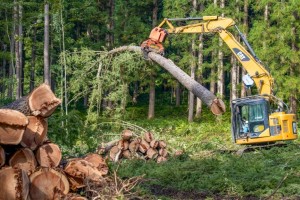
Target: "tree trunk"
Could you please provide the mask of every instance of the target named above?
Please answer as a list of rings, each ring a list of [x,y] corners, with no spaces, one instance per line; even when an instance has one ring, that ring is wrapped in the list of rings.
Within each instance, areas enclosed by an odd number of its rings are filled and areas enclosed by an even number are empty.
[[[223,54],[222,48],[223,44],[223,40],[220,38],[219,37],[219,42],[218,59],[218,74],[217,89],[217,93],[221,96],[219,97],[223,98],[225,94],[224,89],[225,88],[224,85],[225,84],[224,77],[224,71]],[[221,10],[223,10],[224,10],[225,4],[225,0],[221,0],[220,5]],[[221,16],[224,17],[224,11],[222,11],[222,12]]]
[[[61,102],[61,100],[55,97],[49,86],[50,85],[43,84],[33,90],[30,94],[7,105],[2,108],[17,110],[21,112],[27,116],[32,115],[37,116],[48,117],[53,113],[56,108]]]
[[[6,69],[7,61],[5,57],[3,57],[2,60],[2,69],[0,71],[0,76],[1,78],[0,85],[1,83],[0,88],[1,98],[3,98],[4,100],[5,95],[6,85],[4,81],[6,76]],[[3,44],[3,52],[6,53],[7,47],[7,45],[5,44]]]
[[[180,106],[181,100],[181,86],[179,82],[177,80],[175,92],[176,98],[176,105],[175,103],[176,107]]]
[[[208,106],[209,106],[212,112],[217,115],[221,114],[225,112],[225,106],[222,100],[219,99],[212,93],[196,81],[192,79],[183,71],[170,60],[165,58],[164,57],[153,52],[150,52],[148,55],[149,58],[157,63],[166,70],[172,75],[184,86],[190,91],[191,91],[198,97]],[[109,54],[112,54],[128,50],[138,52],[142,54],[141,48],[137,46],[124,46],[120,47],[110,51]]]
[[[19,45],[20,45],[19,40],[20,40],[19,19],[19,14],[18,9],[19,7],[17,1],[14,1],[14,19],[16,22],[15,27],[15,39],[16,37],[15,44],[15,48],[16,72],[16,79],[17,83],[16,94],[16,99],[22,98],[21,97],[21,92],[20,94],[21,88],[21,72],[20,68],[21,68],[20,54],[20,50]]]
[[[46,1],[44,7],[44,83],[50,86],[51,86],[51,77],[50,68],[49,63],[50,65],[49,58],[49,2]]]
[[[148,115],[148,119],[153,119],[155,114],[155,79],[154,75],[151,74],[150,76],[149,91],[149,106]]]
[[[36,52],[36,34],[37,30],[36,26],[34,26],[33,31],[32,45],[31,60],[30,78],[30,92],[34,90],[35,80],[35,68]]]
[[[210,75],[210,92],[214,94],[216,93],[216,89],[215,74],[216,76],[215,72],[216,74],[215,69],[216,71],[215,66],[214,64],[213,64],[211,70]],[[213,50],[211,54],[212,60],[213,63],[214,63],[214,62],[216,55],[217,51],[215,50]]]
[[[106,27],[107,25],[106,42],[106,47],[107,45],[108,49],[111,49],[113,47],[114,39],[113,31],[114,27],[114,21],[113,17],[114,11],[114,0],[108,0],[107,4],[108,10],[108,14],[109,14],[107,23]]]
[[[65,175],[59,172],[54,169],[48,168],[40,168],[39,170],[30,175],[30,188],[29,192],[30,198],[31,200],[52,199],[64,199],[63,196],[67,194],[69,191],[69,183]]]
[[[232,55],[231,58],[231,66],[232,64],[231,73],[231,100],[233,100],[237,98],[237,80],[238,78],[237,67],[238,69],[237,65],[237,61],[234,55]]]
[[[248,31],[248,0],[244,0],[244,14],[243,18],[244,32],[245,37],[247,37]],[[246,88],[241,80],[242,84],[241,93],[241,97],[245,97],[246,95]],[[242,77],[247,74],[246,70],[241,66],[242,68]]]
[[[198,60],[198,74],[199,74],[197,78],[197,80],[200,84],[202,81],[202,73],[203,57],[203,34],[200,34],[199,37],[199,43]],[[195,117],[199,118],[201,114],[202,110],[202,103],[201,99],[197,98],[196,107],[196,112]]]
[[[18,27],[19,31],[19,41],[18,39],[19,45],[19,58],[20,76],[19,89],[20,97],[22,97],[24,92],[24,56],[23,39],[24,41],[23,32],[23,23],[22,25],[23,17],[23,9],[22,2],[19,2],[19,23]]]
[[[16,25],[17,19],[15,13],[16,1],[14,0],[14,11],[12,22],[13,20],[12,27],[11,35],[10,46],[10,56],[9,71],[9,75],[8,86],[7,95],[9,99],[13,99],[13,95],[14,87],[13,89],[14,83],[14,77],[13,79],[15,65],[14,64],[15,45],[15,39],[16,29]]]
[[[189,92],[189,98],[188,111],[189,109],[188,116],[188,122],[193,122],[194,114],[194,102],[195,98],[193,93],[191,92]],[[194,60],[195,58],[194,59],[195,51],[195,41],[193,38],[192,43],[192,53],[191,70],[191,79],[195,80],[195,76],[196,64]]]
[[[28,176],[26,172],[20,169],[15,169],[10,167],[8,168],[4,168],[0,170],[0,192],[0,199],[7,200],[19,199],[22,200],[27,200],[29,189],[30,182]]]
[[[0,109],[0,144],[4,144],[15,145],[19,144],[21,142],[27,123],[28,125],[28,120],[26,116],[20,112],[14,110],[6,109]]]

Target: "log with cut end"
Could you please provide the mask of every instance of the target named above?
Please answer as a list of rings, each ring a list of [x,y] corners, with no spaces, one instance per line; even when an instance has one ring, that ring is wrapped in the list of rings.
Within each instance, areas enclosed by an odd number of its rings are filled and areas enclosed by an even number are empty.
[[[129,147],[129,142],[126,140],[122,140],[124,139],[120,140],[119,139],[118,145],[117,145],[119,149],[123,150],[127,150]]]
[[[54,199],[63,199],[63,195],[64,197],[69,191],[69,183],[65,175],[62,173],[51,168],[40,168],[39,170],[35,172],[30,175],[30,190],[29,194],[31,200],[39,200],[43,199],[47,200]]]
[[[48,117],[53,113],[56,108],[61,102],[61,100],[57,98],[56,97],[49,86],[47,84],[43,84],[33,90],[29,95],[19,99],[3,107],[4,108],[6,108],[20,111],[21,112],[27,116],[32,115],[37,116]]]
[[[203,86],[193,79],[177,66],[170,60],[160,55],[153,52],[148,53],[149,58],[157,63],[171,74],[184,86],[196,96],[203,101],[206,105],[210,107],[212,113],[216,115],[219,115],[225,112],[225,106],[224,102],[220,99],[219,100],[216,96]],[[109,53],[112,54],[124,51],[132,51],[142,53],[141,48],[137,46],[124,46],[117,48],[110,51]]]
[[[6,158],[5,152],[3,148],[0,146],[0,168],[5,164]]]
[[[27,148],[23,148],[14,153],[12,157],[11,157],[9,161],[9,165],[15,168],[19,168],[23,170],[27,173],[30,174],[36,169],[37,165],[36,159],[31,149]]]
[[[57,167],[61,161],[62,155],[61,151],[58,145],[52,143],[48,143],[39,147],[36,153],[36,158],[41,167]]]
[[[140,141],[134,140],[132,141],[131,141],[129,145],[129,149],[131,153],[135,153],[139,148],[140,143],[138,142]]]
[[[16,145],[20,143],[22,139],[26,126],[28,123],[28,119],[25,115],[18,111],[9,109],[0,109],[0,144]]]
[[[132,157],[132,152],[131,154],[130,150],[126,150],[122,152],[122,157],[126,159],[131,159]]]
[[[167,161],[167,158],[162,156],[158,156],[157,159],[157,163],[161,163]]]
[[[21,144],[23,147],[27,147],[33,150],[34,150],[40,145],[41,145],[46,137],[48,128],[48,124],[46,120],[44,118],[40,117],[32,116],[28,116],[29,123],[26,128],[22,139]]]
[[[167,157],[168,153],[166,149],[165,148],[161,148],[158,152],[160,156],[165,157]]]
[[[91,153],[87,155],[86,155],[84,159],[85,160],[92,164],[95,167],[103,174],[101,175],[107,175],[109,170],[108,166],[105,159],[100,155],[99,154]]]
[[[153,133],[149,132],[146,132],[144,135],[144,140],[148,142],[149,144],[153,139],[154,141],[154,137]]]
[[[69,161],[64,170],[66,174],[70,175],[69,176],[77,178],[82,180],[83,181],[85,179],[93,181],[99,181],[102,177],[104,174],[89,162],[85,160],[81,159],[74,159]]]
[[[143,153],[146,153],[149,148],[150,148],[150,145],[147,141],[146,142],[143,138],[139,146],[139,151]]]
[[[158,147],[159,143],[160,142],[156,140],[152,140],[150,143],[150,147],[154,149],[156,149]]]
[[[161,148],[166,148],[167,146],[166,142],[164,140],[160,140],[158,145],[160,149]]]
[[[150,159],[156,159],[158,155],[158,151],[152,148],[149,148],[147,151],[147,157]]]
[[[122,156],[121,152],[122,154],[122,149],[118,149],[120,148],[117,146],[113,146],[115,147],[112,147],[109,153],[109,157],[111,161],[117,162],[121,157]]]
[[[29,186],[30,182],[27,173],[21,169],[16,169],[9,167],[8,168],[4,168],[0,170],[0,199],[3,200],[15,200],[13,199],[22,200],[27,200],[29,191]]]
[[[133,132],[131,130],[125,129],[127,130],[123,130],[121,136],[123,140],[130,140],[133,136]]]
[[[98,146],[97,151],[98,154],[105,154],[111,150],[111,148],[112,148],[117,144],[119,140],[113,140],[115,141],[111,141],[107,143],[104,143]]]

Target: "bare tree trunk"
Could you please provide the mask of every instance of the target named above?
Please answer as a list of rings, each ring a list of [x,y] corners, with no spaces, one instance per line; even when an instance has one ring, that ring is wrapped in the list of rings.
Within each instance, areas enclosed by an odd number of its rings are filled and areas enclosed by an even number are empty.
[[[247,37],[248,31],[248,0],[244,0],[244,14],[243,21],[244,29],[244,33],[245,37]],[[245,97],[246,95],[246,89],[244,85],[245,84],[242,84],[241,93],[241,97]],[[246,71],[242,66],[242,76],[246,75]]]
[[[234,55],[232,55],[231,58],[231,66],[232,64],[231,73],[231,100],[233,100],[237,98],[237,79],[238,75],[237,70],[237,61]]]
[[[153,119],[155,114],[154,115],[155,111],[155,79],[154,75],[150,75],[150,86],[149,91],[150,89],[149,94],[149,104],[148,119]]]
[[[176,107],[180,106],[181,98],[181,87],[179,82],[177,81],[175,92],[176,100],[176,105],[175,103]]]
[[[194,103],[195,97],[193,93],[191,92],[189,92],[189,98],[188,111],[189,109],[188,116],[188,122],[193,122],[194,114]],[[194,60],[195,58],[194,59],[195,51],[195,41],[193,38],[192,43],[192,51],[191,55],[192,53],[191,69],[191,73],[190,75],[193,80],[195,79],[195,76],[196,64]]]
[[[215,66],[213,65],[211,69],[210,78],[210,93],[211,91],[214,95],[216,93],[216,89],[215,74]],[[212,53],[212,60],[214,60],[216,56],[216,50],[213,50]]]
[[[223,55],[222,47],[223,45],[223,41],[220,37],[219,40],[219,44],[218,61],[218,74],[217,89],[217,93],[221,96],[219,97],[223,98],[225,94],[224,89],[224,72]],[[223,10],[225,6],[225,0],[221,0],[220,4],[220,8]],[[224,12],[222,12],[221,16],[224,17]]]
[[[297,90],[290,92],[289,102],[290,104],[290,112],[296,114],[297,114],[297,107],[298,109],[297,100]],[[291,30],[291,36],[292,34],[295,38],[296,39],[292,39],[292,42],[291,47],[293,52],[298,52],[299,50],[297,43],[297,37],[294,36],[297,36],[297,30],[294,24]],[[295,77],[295,73],[297,68],[297,64],[293,63],[291,64],[290,73],[291,77]],[[296,19],[299,17],[295,17]]]
[[[23,17],[23,9],[22,2],[19,2],[19,27],[18,25],[19,33],[19,53],[20,71],[20,85],[19,89],[20,97],[22,97],[24,92],[24,62],[23,39],[23,27],[22,23]]]
[[[2,62],[2,69],[0,70],[0,74],[1,80],[5,80],[6,74],[6,69],[7,61],[5,57],[1,58],[3,59]],[[5,96],[6,84],[4,82],[0,81],[1,85],[0,84],[0,89],[1,97],[4,98]],[[3,52],[5,52],[6,54],[7,49],[7,45],[5,44],[3,44]]]
[[[30,91],[33,91],[35,83],[35,68],[36,52],[36,34],[37,30],[36,26],[34,26],[33,30],[32,47],[31,58],[31,62],[30,79]]]
[[[20,44],[18,40],[20,40],[19,26],[19,19],[18,4],[16,0],[14,2],[14,19],[16,23],[15,26],[15,38],[19,39],[17,40],[15,40],[15,48],[16,72],[16,79],[17,83],[16,94],[16,99],[19,99],[21,96],[20,90],[21,86],[21,80],[20,67],[21,69],[20,62],[20,51],[19,44]]]
[[[51,78],[49,56],[49,2],[46,1],[44,7],[44,83],[49,84],[47,85],[51,86]]]
[[[13,17],[12,21],[13,21],[12,25],[11,34],[7,33],[9,38],[10,38],[10,57],[9,70],[8,74],[9,78],[8,82],[7,97],[11,99],[13,99],[13,92],[14,88],[13,87],[14,83],[14,79],[13,74],[14,76],[14,70],[15,66],[14,65],[15,43],[15,37],[16,19],[14,14],[13,13]],[[7,16],[6,18],[6,22],[8,22]],[[15,0],[14,2],[14,9],[15,7]],[[15,12],[15,10],[12,11]],[[8,32],[8,27],[7,30]]]
[[[132,100],[135,105],[137,102],[138,92],[139,88],[137,80],[135,83],[134,81],[134,88]]]
[[[198,61],[198,74],[199,74],[197,78],[197,80],[200,84],[202,81],[202,73],[203,57],[203,34],[200,34],[199,39],[199,44]],[[195,117],[199,118],[201,114],[202,110],[202,103],[201,99],[197,98],[196,107],[196,112]]]
[[[108,8],[109,18],[107,24],[107,29],[108,31],[106,35],[106,45],[110,50],[113,47],[114,39],[113,31],[114,27],[113,12],[114,14],[114,0],[109,0],[108,3]]]
[[[150,80],[149,97],[149,106],[148,115],[148,119],[150,119],[154,118],[155,112],[155,77],[152,73],[150,76]],[[157,5],[158,7],[157,0],[153,0],[152,20],[152,27],[155,27],[157,22],[158,10]]]

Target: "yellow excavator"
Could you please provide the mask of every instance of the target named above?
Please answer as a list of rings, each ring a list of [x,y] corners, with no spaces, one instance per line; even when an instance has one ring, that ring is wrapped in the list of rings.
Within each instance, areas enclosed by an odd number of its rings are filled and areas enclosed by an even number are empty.
[[[151,32],[149,38],[140,45],[145,54],[151,51],[164,55],[164,48],[162,44],[169,34],[194,34],[217,33],[220,37],[227,45],[247,72],[247,74],[241,78],[248,89],[255,84],[257,88],[258,94],[232,100],[231,105],[231,117],[232,119],[231,126],[233,142],[237,144],[258,144],[273,143],[277,141],[293,140],[297,138],[297,124],[295,114],[290,113],[287,105],[281,100],[274,96],[273,91],[274,80],[270,74],[256,55],[244,36],[235,24],[234,19],[215,16],[203,16],[205,17],[187,18],[166,18],[156,27]],[[231,33],[226,29],[234,26],[237,30],[241,39],[247,47],[248,51],[242,44],[237,41]],[[198,22],[182,26],[176,26],[172,23],[179,21],[181,22],[194,21]],[[164,24],[169,28],[163,28]]]

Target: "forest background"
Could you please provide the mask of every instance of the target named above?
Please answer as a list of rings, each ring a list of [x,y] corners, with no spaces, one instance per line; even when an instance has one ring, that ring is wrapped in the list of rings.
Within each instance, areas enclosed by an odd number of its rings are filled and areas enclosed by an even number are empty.
[[[154,64],[144,60],[142,56],[134,53],[121,53],[112,58],[107,55],[108,51],[116,47],[133,44],[138,45],[147,38],[152,28],[165,18],[206,16],[215,15],[233,18],[240,30],[244,33],[258,56],[268,68],[276,83],[275,94],[290,106],[290,111],[299,115],[300,69],[299,43],[300,23],[300,2],[296,0],[263,0],[259,1],[249,0],[210,0],[146,0],[142,1],[128,0],[124,1],[116,0],[52,0],[48,1],[30,0],[24,1],[16,0],[12,1],[2,0],[0,4],[0,99],[0,105],[4,105],[29,93],[35,87],[44,82],[49,83],[57,96],[63,100],[61,107],[49,120],[49,136],[61,145],[65,155],[74,156],[94,150],[100,142],[111,139],[124,128],[136,127],[137,131],[143,127],[166,139],[172,145],[177,148],[182,148],[194,155],[202,155],[204,151],[219,149],[234,149],[238,148],[230,142],[230,114],[228,110],[224,116],[217,118],[210,114],[207,108],[164,70]],[[225,101],[228,109],[230,100],[247,95],[240,79],[245,72],[226,46],[215,34],[197,35],[170,35],[164,45],[166,49],[166,57],[171,59],[187,73]],[[224,181],[211,187],[216,188],[223,185],[218,191],[230,194],[246,195],[253,194],[253,190],[245,191],[245,188],[233,188],[230,181],[224,187]],[[267,190],[257,191],[257,195],[271,195],[286,172],[284,167]],[[294,186],[293,190],[286,192],[290,195],[296,195],[299,190],[299,182],[293,182]],[[207,191],[204,185],[191,186]],[[239,39],[237,31],[229,29]],[[231,161],[233,165],[242,161]],[[174,180],[164,184],[172,184]],[[175,186],[182,189],[183,185]],[[288,159],[282,155],[282,160]],[[260,160],[254,156],[253,160]]]

